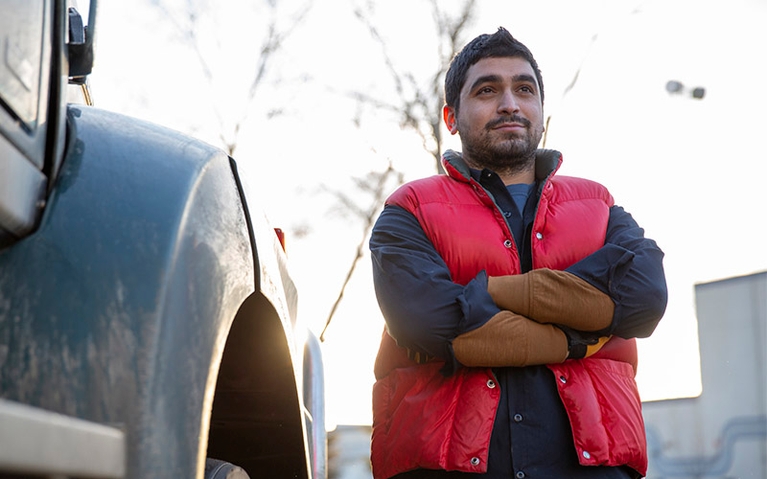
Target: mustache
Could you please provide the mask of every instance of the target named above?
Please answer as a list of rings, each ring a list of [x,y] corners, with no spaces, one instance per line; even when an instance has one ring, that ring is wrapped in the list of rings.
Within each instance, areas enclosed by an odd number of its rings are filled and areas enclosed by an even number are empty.
[[[531,126],[531,122],[523,117],[515,115],[508,116],[503,116],[495,119],[487,123],[485,129],[492,129],[502,124],[509,123],[518,123],[528,128]]]

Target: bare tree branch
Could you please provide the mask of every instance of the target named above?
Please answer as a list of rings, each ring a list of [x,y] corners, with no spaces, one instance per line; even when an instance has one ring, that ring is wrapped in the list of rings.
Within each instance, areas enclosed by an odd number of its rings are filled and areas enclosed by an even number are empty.
[[[379,45],[384,64],[393,83],[397,99],[393,102],[373,98],[367,94],[353,93],[354,98],[376,108],[382,108],[399,116],[400,126],[416,133],[421,139],[423,149],[432,156],[437,172],[443,172],[441,163],[442,133],[443,78],[450,61],[460,47],[460,42],[463,34],[473,20],[476,0],[465,0],[458,14],[453,17],[441,9],[437,0],[430,0],[432,14],[438,40],[439,69],[424,82],[425,88],[412,72],[402,71],[395,65],[386,43],[373,20],[375,15],[374,4],[369,0],[364,5],[355,7],[354,15],[367,27],[372,39]]]
[[[343,298],[346,289],[353,276],[357,265],[364,256],[366,241],[375,222],[392,178],[394,178],[398,185],[403,183],[404,177],[402,173],[397,171],[390,162],[388,168],[382,172],[370,172],[365,179],[355,178],[355,183],[359,189],[371,195],[371,201],[366,211],[356,206],[357,202],[339,192],[335,195],[340,198],[343,204],[354,205],[349,208],[360,216],[363,221],[363,233],[356,249],[354,257],[335,301],[332,306],[324,327],[319,337],[320,341],[324,341],[326,332]]]
[[[283,23],[280,19],[280,8],[282,4],[277,0],[263,0],[269,10],[268,19],[260,46],[256,51],[258,56],[250,85],[241,102],[242,112],[229,129],[224,117],[232,115],[223,111],[223,106],[214,101],[212,106],[219,128],[219,138],[231,157],[238,145],[242,127],[249,115],[249,111],[268,73],[274,57],[278,54],[285,42],[303,22],[312,6],[312,0],[308,0]],[[151,4],[158,8],[173,25],[183,41],[195,54],[204,77],[212,89],[216,74],[203,51],[199,34],[199,22],[209,11],[211,3],[209,0],[186,0],[182,12],[178,14],[168,8],[163,0],[151,0]]]
[[[435,24],[438,40],[438,66],[436,71],[425,79],[421,79],[413,72],[401,70],[394,61],[388,45],[373,20],[375,16],[375,3],[371,0],[354,9],[355,17],[365,25],[371,37],[380,49],[383,63],[391,79],[396,99],[391,101],[366,93],[355,91],[346,94],[362,104],[391,113],[398,119],[401,128],[412,131],[420,137],[423,149],[431,155],[437,172],[444,172],[441,164],[442,134],[443,78],[449,63],[459,47],[462,35],[473,19],[475,0],[465,0],[459,13],[454,17],[440,9],[437,0],[430,0],[433,20]],[[403,175],[395,171],[391,163],[384,173],[371,173],[366,179],[357,181],[357,188],[372,194],[372,203],[366,211],[360,208],[357,203],[342,193],[335,193],[339,208],[362,218],[362,236],[351,264],[339,293],[331,309],[320,337],[323,342],[325,333],[343,298],[346,289],[352,278],[359,260],[364,256],[366,242],[385,197],[385,187],[389,178],[395,174],[400,185],[404,180]],[[361,128],[361,122],[355,122]]]

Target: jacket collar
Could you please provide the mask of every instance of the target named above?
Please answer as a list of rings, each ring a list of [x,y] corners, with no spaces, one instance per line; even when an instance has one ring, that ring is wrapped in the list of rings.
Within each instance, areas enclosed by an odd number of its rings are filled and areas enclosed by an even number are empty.
[[[536,153],[536,159],[535,164],[536,172],[536,180],[540,181],[545,179],[557,171],[561,165],[563,160],[562,155],[559,151],[550,149],[538,149]],[[446,150],[442,158],[443,165],[448,175],[458,180],[468,182],[471,177],[470,169],[463,159],[462,153],[452,150]]]

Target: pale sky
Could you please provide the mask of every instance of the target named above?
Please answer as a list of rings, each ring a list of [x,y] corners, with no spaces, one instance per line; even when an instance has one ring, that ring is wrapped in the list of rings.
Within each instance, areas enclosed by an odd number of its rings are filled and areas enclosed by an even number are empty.
[[[765,120],[767,74],[761,56],[767,41],[767,3],[753,0],[715,1],[583,1],[557,0],[530,2],[484,0],[467,39],[503,25],[532,49],[544,74],[547,114],[552,115],[547,146],[564,152],[563,173],[601,181],[663,248],[670,295],[668,311],[653,337],[640,341],[639,386],[644,400],[700,394],[699,364],[693,290],[696,283],[767,270],[764,172],[765,154],[760,146]],[[412,134],[403,133],[385,112],[365,110],[360,129],[351,124],[358,107],[340,93],[363,90],[385,97],[392,91],[375,44],[351,12],[351,1],[318,0],[273,66],[279,80],[265,87],[252,107],[235,156],[250,183],[263,190],[267,214],[275,225],[289,230],[305,223],[311,230],[305,238],[288,237],[288,253],[299,290],[301,319],[319,334],[362,235],[357,220],[329,215],[332,199],[320,186],[353,192],[351,177],[383,169],[390,160],[411,179],[432,173],[432,163]],[[100,2],[97,61],[92,83],[96,105],[192,133],[219,146],[217,124],[210,121],[212,97],[225,103],[228,119],[240,114],[242,106],[225,94],[242,91],[253,67],[248,63],[260,37],[250,11],[222,10],[216,18],[220,31],[205,30],[219,45],[202,47],[216,73],[224,72],[212,88],[201,78],[198,59],[180,44],[168,19],[138,2]],[[369,424],[373,361],[383,325],[370,282],[370,259],[364,257],[322,344],[325,357],[328,428],[338,424]],[[395,61],[416,72],[433,70],[436,53],[427,1],[396,0],[378,2],[379,28],[390,43]],[[707,88],[704,100],[669,95],[664,88],[669,79]],[[565,89],[580,67],[576,86],[565,95]],[[265,113],[277,109],[283,113],[270,119]]]

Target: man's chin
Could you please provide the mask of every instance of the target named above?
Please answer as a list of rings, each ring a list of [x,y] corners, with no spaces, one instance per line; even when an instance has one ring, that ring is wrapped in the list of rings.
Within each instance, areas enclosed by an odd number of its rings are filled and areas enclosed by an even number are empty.
[[[493,149],[493,152],[496,157],[523,158],[530,156],[531,154],[535,152],[535,148],[530,148],[529,142],[525,141],[511,141],[499,146],[499,147]]]

